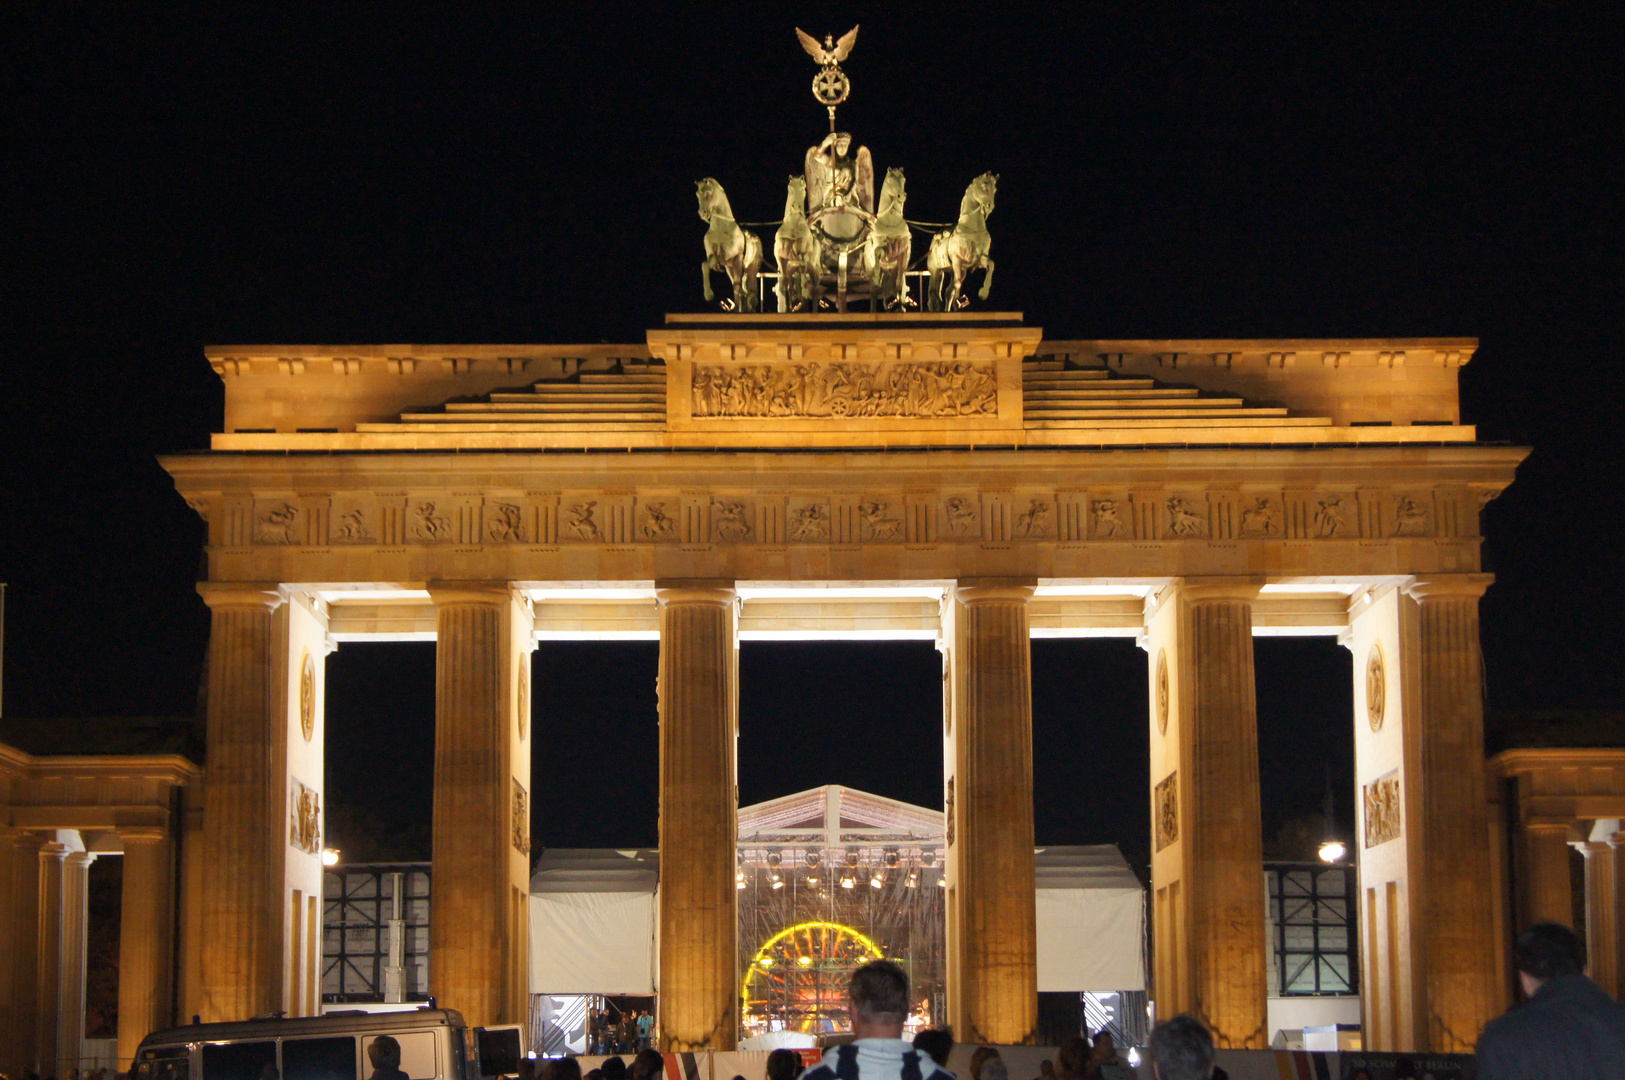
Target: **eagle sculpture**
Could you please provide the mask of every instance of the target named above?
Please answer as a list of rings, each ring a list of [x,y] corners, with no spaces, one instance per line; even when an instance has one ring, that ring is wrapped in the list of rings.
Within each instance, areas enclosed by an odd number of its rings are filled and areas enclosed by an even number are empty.
[[[826,67],[838,64],[846,59],[854,46],[859,26],[855,26],[835,43],[830,35],[826,35],[824,44],[820,45],[815,38],[798,28],[796,32],[801,43],[809,55],[819,64]]]

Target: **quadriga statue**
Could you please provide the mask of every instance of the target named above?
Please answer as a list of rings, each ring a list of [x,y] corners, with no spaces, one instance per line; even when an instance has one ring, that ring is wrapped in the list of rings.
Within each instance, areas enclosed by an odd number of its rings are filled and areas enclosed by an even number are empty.
[[[703,294],[707,303],[714,299],[710,278],[712,272],[726,273],[731,282],[734,309],[743,312],[758,311],[760,294],[758,284],[762,254],[761,242],[756,235],[744,229],[737,223],[723,188],[715,179],[708,177],[697,182],[699,217],[709,225],[704,240],[706,258],[702,265]]]
[[[964,282],[969,273],[977,269],[986,271],[978,297],[985,301],[989,294],[995,264],[988,256],[992,240],[985,221],[993,211],[997,174],[984,173],[969,185],[963,198],[957,223],[952,229],[939,232],[931,241],[927,256],[927,268],[930,273],[927,303],[928,311],[951,311],[969,305],[962,293]]]
[[[817,269],[818,249],[805,212],[806,192],[806,179],[792,174],[789,178],[784,218],[774,238],[774,254],[779,276],[775,289],[779,313],[817,309],[820,290]]]

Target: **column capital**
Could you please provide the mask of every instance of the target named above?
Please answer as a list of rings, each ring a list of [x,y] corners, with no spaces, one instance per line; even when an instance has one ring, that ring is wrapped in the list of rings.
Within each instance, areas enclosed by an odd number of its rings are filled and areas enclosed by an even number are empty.
[[[1478,599],[1494,581],[1494,575],[1482,573],[1465,574],[1439,574],[1414,577],[1403,589],[1405,595],[1419,602],[1437,598]]]
[[[199,582],[196,589],[204,601],[211,609],[238,608],[260,608],[272,612],[288,598],[279,584],[272,582]]]
[[[734,581],[730,579],[662,579],[656,581],[656,599],[662,606],[673,603],[684,604],[706,604],[725,606],[734,602],[738,596]]]
[[[1226,600],[1251,602],[1257,599],[1264,582],[1261,577],[1241,576],[1204,576],[1182,578],[1178,583],[1180,595],[1187,602],[1221,601]]]
[[[967,606],[988,603],[1015,603],[1026,604],[1033,596],[1036,585],[1036,578],[967,577],[958,579],[955,584],[954,595],[959,601]]]
[[[515,591],[512,583],[507,581],[469,580],[448,580],[427,582],[427,587],[431,600],[436,606],[467,605],[500,606],[513,600]]]
[[[93,852],[81,851],[73,851],[65,853],[63,860],[65,865],[80,866],[87,867],[96,861],[97,854]]]

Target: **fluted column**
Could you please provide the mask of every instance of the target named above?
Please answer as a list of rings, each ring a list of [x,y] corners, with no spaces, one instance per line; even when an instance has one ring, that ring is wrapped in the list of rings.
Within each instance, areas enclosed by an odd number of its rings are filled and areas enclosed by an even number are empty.
[[[1588,970],[1593,981],[1607,993],[1617,997],[1619,992],[1617,963],[1618,955],[1617,929],[1616,856],[1614,845],[1605,841],[1593,841],[1581,845],[1580,849],[1585,858],[1586,905],[1585,917]]]
[[[88,908],[88,871],[97,856],[80,851],[67,853],[62,860],[62,908],[57,1027],[57,1077],[67,1077],[70,1069],[80,1069],[83,1052],[86,995]]]
[[[204,583],[198,587],[212,614],[208,659],[206,734],[208,761],[204,779],[204,846],[210,884],[204,894],[202,957],[202,1017],[204,1021],[242,1021],[282,1008],[283,891],[288,827],[285,812],[286,720],[276,708],[275,680],[277,635],[274,614],[285,598],[276,588],[260,584]]]
[[[1208,1023],[1220,1048],[1267,1049],[1265,927],[1256,704],[1251,615],[1257,584],[1188,580],[1181,589],[1180,670],[1188,695],[1187,737],[1183,741],[1181,770],[1189,779],[1182,785],[1187,801],[1186,892],[1192,1010]]]
[[[0,965],[0,1072],[18,1077],[34,1060],[38,918],[40,836],[22,831],[0,830],[0,953],[8,959]]]
[[[954,592],[952,663],[955,707],[952,723],[953,823],[948,854],[951,892],[949,942],[956,955],[956,978],[949,988],[950,1010],[965,1041],[1013,1044],[1030,1043],[1037,1035],[1036,931],[1029,609],[1031,582],[965,581]]]
[[[734,1050],[738,1030],[737,965],[737,893],[734,881],[737,837],[736,737],[737,733],[737,627],[734,590],[729,582],[670,583],[659,589],[661,638],[659,676],[660,754],[659,836],[661,869],[659,1023],[664,1051]]]
[[[1422,909],[1422,932],[1418,937],[1421,964],[1414,983],[1426,992],[1427,1050],[1435,1052],[1471,1052],[1484,1025],[1493,1015],[1495,966],[1484,768],[1483,705],[1478,610],[1479,599],[1490,581],[1489,575],[1463,574],[1417,579],[1404,591],[1414,603],[1407,608],[1401,622],[1407,640],[1407,693],[1417,725],[1409,725],[1414,780],[1420,780],[1420,793],[1406,802],[1421,819],[1406,823],[1407,831],[1421,839],[1411,850],[1413,885],[1412,910]],[[1566,880],[1566,848],[1561,852]]]
[[[1573,903],[1569,840],[1570,826],[1568,822],[1537,819],[1523,823],[1525,896],[1522,924],[1526,927],[1537,922],[1549,921],[1572,927],[1576,925]]]
[[[118,1070],[127,1073],[139,1043],[146,1034],[169,1026],[172,1020],[171,978],[172,946],[172,846],[167,830],[160,827],[120,829],[124,851],[118,983]]]
[[[521,612],[524,606],[505,582],[432,583],[429,590],[437,608],[436,701],[433,844],[434,903],[431,908],[430,975],[432,991],[444,1007],[460,1010],[471,1025],[524,1022],[529,997],[522,975],[528,960],[528,922],[524,915],[528,891],[528,752],[517,730],[519,641],[534,637]]]
[[[59,1052],[59,1025],[62,959],[64,861],[70,850],[62,843],[53,839],[41,845],[38,852],[37,899],[38,932],[36,936],[36,973],[35,1010],[36,1030],[32,1063],[36,1071],[47,1073],[56,1068]]]

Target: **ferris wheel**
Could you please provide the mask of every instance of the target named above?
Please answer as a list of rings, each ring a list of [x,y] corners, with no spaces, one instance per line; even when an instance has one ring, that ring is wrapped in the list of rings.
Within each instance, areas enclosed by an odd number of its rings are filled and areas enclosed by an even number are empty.
[[[849,1025],[847,993],[851,973],[864,963],[884,957],[881,949],[869,938],[851,927],[828,921],[808,921],[788,928],[771,937],[754,956],[743,979],[741,1017],[747,1027],[765,1030],[772,1027],[811,1033],[844,1028]]]

